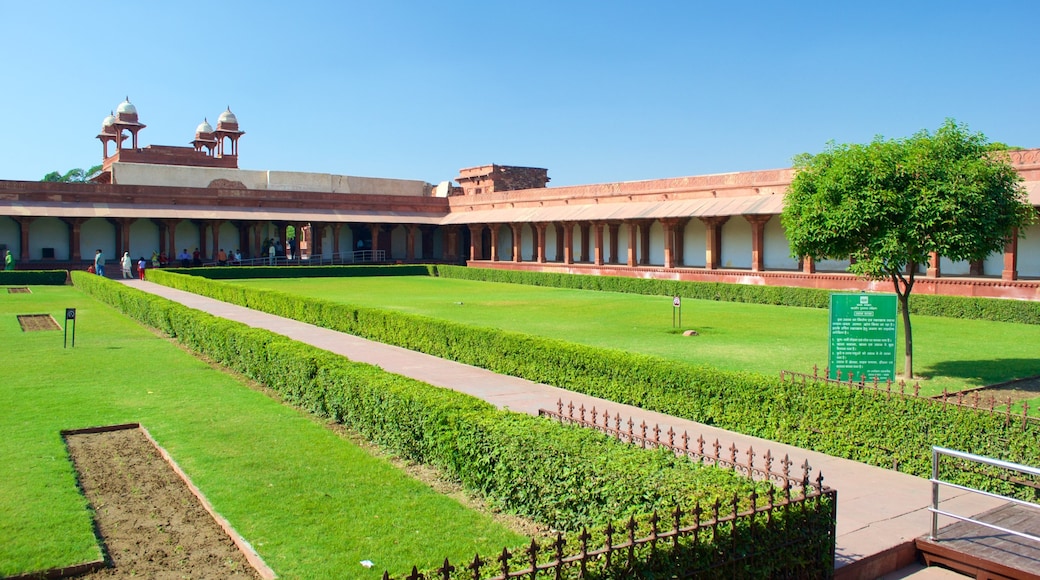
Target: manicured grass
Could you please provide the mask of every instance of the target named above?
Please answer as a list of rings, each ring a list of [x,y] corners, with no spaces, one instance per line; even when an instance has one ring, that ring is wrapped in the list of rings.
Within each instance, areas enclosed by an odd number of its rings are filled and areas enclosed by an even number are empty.
[[[822,368],[827,364],[829,315],[826,310],[684,299],[681,329],[695,329],[700,336],[684,337],[673,326],[672,298],[446,279],[418,276],[414,277],[323,278],[236,280],[232,282],[346,303],[384,308],[487,327],[500,328],[595,346],[614,348],[735,370],[749,370],[774,375],[783,369],[811,373],[814,364]],[[1040,326],[921,316],[913,316],[916,374],[928,379],[921,381],[923,395],[1039,375]],[[901,371],[903,333],[899,322],[897,366]]]
[[[217,508],[282,578],[379,578],[385,568],[399,577],[413,566],[436,566],[446,557],[462,562],[477,552],[494,554],[504,546],[522,545],[528,540],[405,475],[384,459],[373,456],[301,412],[277,402],[234,377],[213,368],[113,310],[69,287],[32,287],[33,294],[0,294],[0,340],[4,370],[0,393],[0,575],[71,565],[99,557],[87,504],[76,488],[74,476],[59,430],[140,421],[172,455]],[[15,315],[49,313],[62,322],[65,307],[78,308],[75,348],[62,348],[62,332],[22,333]],[[368,559],[376,566],[366,570],[358,562]]]

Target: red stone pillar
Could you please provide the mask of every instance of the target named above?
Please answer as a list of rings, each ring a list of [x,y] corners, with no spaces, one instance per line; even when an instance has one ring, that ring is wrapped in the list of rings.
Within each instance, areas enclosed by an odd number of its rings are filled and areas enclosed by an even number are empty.
[[[250,254],[250,257],[257,258],[266,258],[261,253],[263,246],[262,236],[264,223],[259,221],[255,222],[252,222],[253,232],[254,239]]]
[[[564,228],[563,243],[564,247],[563,260],[565,264],[569,265],[574,263],[573,250],[573,233],[574,223],[564,222],[563,224]]]
[[[940,256],[938,252],[931,252],[929,255],[929,264],[926,273],[927,277],[937,278],[941,276],[940,263]]]
[[[512,234],[512,260],[517,263],[522,262],[522,231],[523,223],[512,223],[509,224]]]
[[[580,234],[580,247],[579,245],[580,253],[579,262],[585,263],[590,262],[590,222],[579,222]]]
[[[30,238],[30,225],[37,218],[29,217],[15,217],[14,220],[20,225],[20,232],[21,244],[19,256],[16,258],[20,262],[24,262],[29,260],[30,256],[29,244]]]
[[[722,226],[728,221],[729,216],[700,217],[706,228],[706,269],[711,270],[719,269],[721,260],[722,232]]]
[[[373,261],[378,260],[378,252],[380,249],[380,233],[383,227],[379,224],[369,224],[369,228],[371,233],[372,247],[372,257]]]
[[[650,262],[650,231],[652,223],[652,220],[642,220],[638,223],[640,234],[640,244],[639,248],[640,252],[639,265],[648,265]]]
[[[417,224],[408,224],[406,227],[406,261],[415,261],[415,234],[418,228]]]
[[[556,235],[556,243],[555,262],[560,263],[564,263],[564,229],[567,225],[563,222],[554,222],[553,224]]]
[[[619,264],[619,245],[618,241],[620,226],[620,222],[613,221],[607,223],[608,230],[610,238],[609,247],[609,255],[608,263],[613,264]]]
[[[670,269],[675,267],[675,246],[674,229],[676,224],[674,219],[659,219],[662,225],[664,237],[664,246],[663,250],[664,262],[664,268]]]
[[[684,254],[684,248],[685,228],[690,218],[673,218],[672,238],[673,248],[673,257],[674,267],[682,267],[685,265]]]
[[[535,258],[538,263],[546,263],[546,231],[548,224],[546,223],[535,223],[534,225],[536,232],[536,254]]]
[[[224,220],[216,220],[209,223],[212,230],[212,241],[213,243],[211,259],[215,261],[217,258],[217,252],[220,247],[220,241],[219,230]],[[299,238],[300,229],[299,227],[296,228],[297,236]]]
[[[75,262],[81,260],[81,226],[86,220],[83,218],[66,218],[63,220],[69,228],[69,249],[70,261]]]
[[[445,226],[443,230],[444,232],[444,241],[442,249],[442,259],[449,262],[456,262],[458,259],[458,228],[455,226]],[[433,245],[431,242],[430,251],[432,252]]]
[[[814,259],[810,256],[804,256],[801,262],[801,266],[803,273],[808,274],[816,274],[816,264]]]
[[[593,245],[594,249],[593,254],[593,261],[596,266],[602,266],[604,263],[603,230],[604,224],[601,222],[595,222],[592,224],[593,230]]]
[[[759,272],[764,270],[764,231],[766,223],[771,219],[772,215],[744,215],[744,217],[750,224],[752,228],[752,251],[751,270],[754,272]]]
[[[482,241],[483,229],[484,225],[468,224],[468,228],[470,232],[470,245],[469,260],[474,261],[482,258],[483,254],[483,246]]]
[[[1004,263],[1001,277],[1004,280],[1010,281],[1017,280],[1018,276],[1017,267],[1018,245],[1018,236],[1019,232],[1018,228],[1013,228],[1009,238],[1005,246],[1004,257]]]
[[[637,245],[638,223],[634,221],[627,222],[628,228],[628,238],[627,265],[634,268],[637,264]]]
[[[495,262],[499,261],[498,250],[498,232],[500,225],[498,224],[489,224],[490,231],[491,237],[491,261]]]

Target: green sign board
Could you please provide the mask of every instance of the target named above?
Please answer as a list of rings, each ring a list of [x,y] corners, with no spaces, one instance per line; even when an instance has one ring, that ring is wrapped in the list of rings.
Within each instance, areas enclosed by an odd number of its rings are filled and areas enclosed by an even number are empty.
[[[832,294],[830,308],[830,347],[829,366],[830,378],[848,379],[849,371],[857,381],[863,376],[869,381],[895,380],[897,300],[894,294],[860,294]],[[843,376],[837,377],[838,371]]]

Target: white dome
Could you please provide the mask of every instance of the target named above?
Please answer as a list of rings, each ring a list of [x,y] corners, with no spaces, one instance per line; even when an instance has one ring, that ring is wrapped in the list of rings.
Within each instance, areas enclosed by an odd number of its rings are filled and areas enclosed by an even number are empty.
[[[113,114],[109,114],[103,121],[102,128],[107,128],[113,126],[117,120]]]
[[[208,120],[204,120],[203,122],[199,124],[196,130],[196,134],[205,133],[213,133],[213,128],[208,122]]]
[[[116,111],[117,113],[130,114],[136,115],[137,113],[135,106],[130,103],[128,99],[117,107]]]
[[[236,117],[228,108],[225,112],[221,113],[218,119],[218,124],[222,123],[233,124],[237,124],[238,122]]]

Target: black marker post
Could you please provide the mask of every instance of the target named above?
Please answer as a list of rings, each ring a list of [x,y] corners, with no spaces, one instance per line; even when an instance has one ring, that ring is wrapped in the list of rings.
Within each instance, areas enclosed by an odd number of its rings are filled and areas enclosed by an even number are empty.
[[[66,308],[65,321],[66,319],[65,330],[65,340],[63,348],[67,348],[68,336],[68,325],[69,321],[72,321],[72,346],[74,349],[75,343],[75,332],[76,310],[75,308]]]

